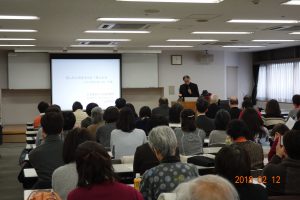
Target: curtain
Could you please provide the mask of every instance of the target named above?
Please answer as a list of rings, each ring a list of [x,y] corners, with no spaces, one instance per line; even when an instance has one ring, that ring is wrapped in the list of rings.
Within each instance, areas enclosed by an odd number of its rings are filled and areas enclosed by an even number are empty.
[[[258,78],[259,76],[259,67],[258,65],[254,65],[253,68],[253,78],[254,84],[252,92],[252,101],[254,105],[256,105],[257,93]]]

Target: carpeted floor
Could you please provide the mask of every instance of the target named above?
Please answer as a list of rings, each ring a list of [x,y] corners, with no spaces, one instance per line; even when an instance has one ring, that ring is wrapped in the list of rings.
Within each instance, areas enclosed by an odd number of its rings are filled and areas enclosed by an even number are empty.
[[[24,198],[23,195],[23,190],[22,185],[18,182],[17,177],[20,170],[20,168],[18,164],[18,159],[21,152],[25,146],[25,144],[23,143],[5,143],[7,144],[0,145],[0,156],[1,154],[0,161],[0,199],[3,200],[21,200]]]

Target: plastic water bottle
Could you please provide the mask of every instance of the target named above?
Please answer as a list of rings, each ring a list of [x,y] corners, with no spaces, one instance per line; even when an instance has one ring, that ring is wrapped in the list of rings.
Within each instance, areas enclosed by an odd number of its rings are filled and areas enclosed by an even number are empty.
[[[134,188],[138,191],[140,191],[140,184],[142,179],[141,178],[140,174],[138,173],[137,173],[135,178],[134,181]]]

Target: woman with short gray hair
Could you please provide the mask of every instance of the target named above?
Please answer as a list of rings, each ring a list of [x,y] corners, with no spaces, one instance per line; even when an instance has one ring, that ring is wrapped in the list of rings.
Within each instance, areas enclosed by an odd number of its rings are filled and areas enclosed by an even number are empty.
[[[176,152],[177,144],[177,140],[174,131],[170,127],[166,126],[160,126],[153,129],[152,130],[149,135],[149,143],[155,154],[157,158],[160,162],[160,165],[150,169],[144,173],[141,184],[141,192],[143,195],[145,200],[156,200],[161,193],[167,193],[173,191],[179,184],[192,179],[198,177],[198,169],[193,165],[189,164],[181,163],[179,158],[175,156]]]
[[[96,132],[98,128],[104,125],[103,115],[103,111],[100,107],[96,107],[92,109],[91,114],[92,124],[87,128],[93,137],[94,140],[96,140]]]

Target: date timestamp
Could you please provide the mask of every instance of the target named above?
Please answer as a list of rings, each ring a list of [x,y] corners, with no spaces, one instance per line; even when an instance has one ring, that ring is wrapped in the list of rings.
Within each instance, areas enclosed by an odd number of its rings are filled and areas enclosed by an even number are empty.
[[[281,180],[280,176],[273,176],[269,178],[266,176],[259,176],[256,178],[251,177],[253,176],[235,176],[235,184],[241,184],[254,183],[263,184],[267,184],[268,182],[272,184],[280,184],[280,180]]]

